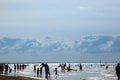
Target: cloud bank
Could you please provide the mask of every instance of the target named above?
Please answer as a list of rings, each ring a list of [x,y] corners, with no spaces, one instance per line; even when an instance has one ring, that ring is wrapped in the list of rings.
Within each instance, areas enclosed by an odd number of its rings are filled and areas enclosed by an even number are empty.
[[[70,40],[72,41],[66,40],[61,40],[50,37],[41,38],[36,40],[34,39],[30,39],[12,38],[4,37],[0,39],[0,60],[1,60],[0,62],[100,62],[98,61],[114,62],[119,61],[120,57],[118,56],[120,56],[119,51],[120,53],[120,36],[118,35],[88,35],[86,36],[81,36],[79,40]]]
[[[11,53],[9,54],[16,53],[20,53],[27,54],[31,53],[38,54],[51,53],[62,52],[60,53],[65,52],[72,52],[70,51],[77,53],[101,53],[99,54],[106,53],[119,53],[120,51],[120,42],[119,44],[120,40],[120,36],[119,35],[115,36],[97,36],[93,35],[91,36],[82,36],[80,39],[80,40],[67,41],[63,40],[57,40],[50,37],[45,37],[47,38],[37,40],[29,39],[22,39],[18,38],[18,39],[13,38],[9,38],[5,37],[0,39],[0,54],[4,54]]]

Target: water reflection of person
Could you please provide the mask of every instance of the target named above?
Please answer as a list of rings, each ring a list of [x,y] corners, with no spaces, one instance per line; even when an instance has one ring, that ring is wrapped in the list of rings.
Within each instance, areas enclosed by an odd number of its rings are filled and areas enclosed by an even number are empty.
[[[118,80],[120,80],[120,63],[117,63],[117,66],[115,67],[116,73]]]

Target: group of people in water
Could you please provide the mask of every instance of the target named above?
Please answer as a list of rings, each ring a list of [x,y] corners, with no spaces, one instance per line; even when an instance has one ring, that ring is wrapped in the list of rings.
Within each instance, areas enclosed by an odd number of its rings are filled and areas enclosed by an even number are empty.
[[[45,69],[45,76],[47,79],[49,75],[50,78],[50,73],[48,64],[41,63],[43,64],[39,65],[41,66],[37,68],[37,77],[40,77],[38,76],[42,77],[42,70],[44,66]],[[78,71],[76,69],[72,69],[70,63],[67,67],[66,63],[62,64],[59,64],[58,69],[60,67],[61,68],[61,72],[63,72],[68,71],[66,72],[73,71]],[[116,73],[118,80],[120,80],[120,64],[119,62],[115,68]],[[80,64],[75,66],[78,66],[80,71],[84,70],[83,69],[83,68],[82,64]],[[54,72],[56,76],[58,75],[58,71],[56,67],[54,71]],[[34,64],[34,70],[36,70],[36,66]],[[106,70],[108,70],[108,64],[107,66],[106,64]],[[105,66],[105,65],[100,65],[101,67],[104,66]],[[92,65],[91,64],[91,66],[92,66]]]
[[[0,64],[0,74],[6,74],[11,73],[12,69],[10,68],[8,64]]]
[[[14,72],[19,71],[24,71],[24,68],[25,70],[27,66],[28,66],[30,65],[20,64],[14,64],[14,68],[12,69],[9,65],[10,64],[6,64],[0,63],[0,74],[7,74],[12,72],[13,69],[14,71]],[[45,71],[44,74],[45,72],[45,78],[48,79],[49,78],[51,74],[50,73],[50,69],[48,64],[46,63],[41,63],[41,65],[40,66],[34,65],[34,70],[33,68],[34,72],[38,73],[37,74],[37,77],[42,77],[43,73],[42,75],[43,71],[43,67]],[[71,68],[71,65],[70,64],[66,65],[66,63],[62,64],[59,64],[58,67],[55,67],[54,71],[53,71],[57,77],[58,73],[58,68],[62,69],[61,70],[61,72],[68,72],[73,71],[77,71],[77,69],[75,69]],[[117,63],[117,66],[115,66],[116,76],[117,74],[117,79],[120,80],[120,63]],[[79,67],[79,71],[82,71],[83,69],[83,65],[82,64],[76,65],[74,65]],[[108,65],[106,65],[106,69],[107,70],[108,69]],[[101,66],[105,66],[105,65],[99,65]]]
[[[27,66],[28,65],[22,64],[14,64],[14,70],[8,65],[10,64],[6,64],[0,63],[0,74],[7,74],[13,72],[11,71],[16,71],[14,72],[19,71],[23,71]]]
[[[7,74],[12,72],[12,71],[16,72],[17,70],[17,72],[20,71],[24,71],[24,68],[25,70],[27,66],[28,66],[30,65],[20,64],[14,64],[13,70],[10,66],[8,65],[10,64],[0,64],[0,74]],[[42,64],[38,67],[37,65],[34,65],[34,70],[33,68],[34,72],[38,73],[37,74],[37,77],[42,77],[43,69],[44,67],[45,73],[45,78],[49,79],[47,78],[49,78],[51,74],[50,75],[50,70],[48,64],[46,63],[40,63]],[[59,64],[58,68],[56,67],[54,71],[53,71],[57,77],[58,73],[58,70],[56,70],[60,67],[62,72],[68,71],[66,72],[73,71],[78,71],[76,69],[72,69],[70,63],[67,67],[66,63],[62,64]],[[75,65],[80,67],[80,70],[82,70],[82,65],[81,64],[79,65]]]
[[[33,68],[34,72],[38,73],[37,74],[37,77],[42,77],[42,76],[43,71],[42,73],[44,67],[45,72],[45,78],[49,78],[50,76],[50,72],[49,67],[47,63],[41,63],[41,64],[38,68],[37,65],[34,65],[34,70]],[[72,69],[70,63],[67,67],[66,63],[62,64],[59,64],[58,68],[56,67],[54,71],[53,71],[55,74],[56,77],[58,74],[58,70],[57,70],[60,66],[61,69],[61,73],[62,72],[68,71],[66,72],[73,71],[77,71],[77,69]],[[82,70],[82,65],[81,64],[79,65],[75,65],[81,68],[79,69]]]
[[[42,77],[42,70],[43,70],[43,67],[45,68],[45,76],[47,78],[50,77],[50,71],[49,71],[49,67],[47,63],[41,63],[40,67],[39,67],[36,69],[36,65],[34,65],[34,71],[36,71],[37,72],[37,77]],[[36,70],[37,70],[37,71]]]
[[[61,71],[63,72],[68,71],[66,72],[73,71],[78,71],[76,69],[72,69],[70,63],[67,67],[66,63],[62,64],[61,64],[57,67],[61,67]],[[79,67],[79,70],[82,70],[82,65],[81,64],[79,65],[75,65]]]
[[[24,71],[25,68],[26,70],[27,65],[23,64],[14,64],[14,69],[15,73],[17,71]]]

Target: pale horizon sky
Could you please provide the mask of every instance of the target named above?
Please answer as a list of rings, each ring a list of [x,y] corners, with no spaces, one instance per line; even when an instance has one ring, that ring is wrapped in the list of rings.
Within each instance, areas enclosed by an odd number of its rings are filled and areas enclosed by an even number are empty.
[[[0,36],[21,37],[29,37],[38,38],[36,37],[51,35],[49,36],[61,37],[65,38],[66,37],[70,38],[79,37],[80,35],[87,34],[119,34],[120,26],[120,1],[118,0],[16,0],[1,0],[0,3]]]

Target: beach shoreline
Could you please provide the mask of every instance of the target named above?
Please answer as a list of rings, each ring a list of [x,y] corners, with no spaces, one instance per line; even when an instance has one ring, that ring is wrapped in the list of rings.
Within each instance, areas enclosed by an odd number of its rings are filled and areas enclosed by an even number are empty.
[[[44,79],[37,79],[29,77],[19,76],[10,76],[4,75],[0,75],[0,80],[46,80]]]

